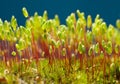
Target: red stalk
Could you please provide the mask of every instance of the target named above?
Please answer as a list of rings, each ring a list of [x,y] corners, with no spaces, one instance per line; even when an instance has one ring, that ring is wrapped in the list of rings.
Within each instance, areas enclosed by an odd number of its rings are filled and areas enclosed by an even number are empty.
[[[38,56],[36,46],[37,48],[37,46],[34,39],[34,33],[32,31],[32,48],[33,58],[36,59],[36,63],[38,63],[39,56],[38,58]]]

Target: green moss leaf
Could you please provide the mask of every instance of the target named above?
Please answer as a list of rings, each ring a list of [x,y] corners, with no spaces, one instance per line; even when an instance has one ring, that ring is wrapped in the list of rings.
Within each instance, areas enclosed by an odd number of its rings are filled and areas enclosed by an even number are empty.
[[[43,19],[46,20],[48,19],[48,15],[47,11],[44,11],[43,15]]]
[[[14,56],[16,56],[16,52],[14,51],[12,51],[11,55]]]
[[[94,48],[96,54],[97,53],[99,52],[99,43],[97,43]]]
[[[86,53],[85,52],[86,50],[84,44],[82,44],[81,41],[78,45],[78,50],[80,54]]]
[[[15,17],[13,16],[12,15],[11,21],[11,25],[14,31],[15,31],[18,25],[17,26],[17,21]]]
[[[88,14],[87,21],[87,27],[90,28],[91,28],[92,24],[92,17],[89,15]]]
[[[120,29],[120,20],[119,18],[116,22],[116,27]]]
[[[29,15],[26,8],[24,6],[22,9],[22,12],[25,18],[28,18],[29,16]]]

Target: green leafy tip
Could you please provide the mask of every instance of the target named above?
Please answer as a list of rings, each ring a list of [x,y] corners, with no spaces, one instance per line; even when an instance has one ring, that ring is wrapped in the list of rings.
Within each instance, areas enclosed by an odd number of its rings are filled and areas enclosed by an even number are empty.
[[[26,8],[24,7],[23,6],[22,12],[25,18],[28,18],[29,16],[29,15]]]

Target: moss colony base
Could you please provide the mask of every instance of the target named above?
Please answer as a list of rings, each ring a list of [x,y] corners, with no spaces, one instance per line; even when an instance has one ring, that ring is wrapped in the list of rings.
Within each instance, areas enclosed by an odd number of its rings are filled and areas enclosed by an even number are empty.
[[[77,19],[75,13],[71,13],[66,20],[66,25],[61,25],[58,17],[56,14],[54,19],[48,19],[47,11],[44,12],[43,16],[39,16],[37,12],[32,16],[30,17],[25,7],[22,10],[24,17],[27,18],[25,26],[18,26],[16,18],[13,15],[10,22],[0,20],[0,76],[0,84],[56,84],[120,84],[120,28],[120,20],[116,20],[116,27],[111,25],[107,26],[107,24],[97,15],[93,23],[91,16],[89,14],[86,20],[84,13],[77,10],[76,15],[77,13]]]

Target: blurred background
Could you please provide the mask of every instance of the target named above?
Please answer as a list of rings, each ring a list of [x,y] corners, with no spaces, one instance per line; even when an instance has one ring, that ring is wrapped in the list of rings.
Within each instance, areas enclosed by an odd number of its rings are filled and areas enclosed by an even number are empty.
[[[90,14],[94,19],[97,14],[100,14],[101,18],[103,18],[106,23],[107,21],[107,24],[111,24],[115,25],[115,21],[118,19],[120,19],[120,0],[1,0],[0,5],[0,18],[3,20],[10,20],[12,15],[14,15],[17,19],[19,25],[24,25],[25,23],[25,18],[23,16],[21,11],[22,7],[26,7],[28,11],[30,16],[35,14],[34,13],[34,12],[38,12],[39,15],[42,15],[45,9],[46,11],[47,9],[49,18],[53,18],[55,14],[58,14],[61,21],[61,24],[65,24],[65,20],[70,13],[74,12],[78,9],[82,12],[84,12],[86,16]]]

